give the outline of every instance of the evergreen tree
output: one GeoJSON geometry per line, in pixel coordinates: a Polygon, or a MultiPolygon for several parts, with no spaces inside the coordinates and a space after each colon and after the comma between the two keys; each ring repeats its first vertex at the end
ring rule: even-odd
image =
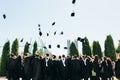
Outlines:
{"type": "Polygon", "coordinates": [[[76,47],[74,42],[72,42],[70,46],[70,56],[74,56],[75,55],[79,56],[78,49],[76,47]]]}
{"type": "Polygon", "coordinates": [[[9,55],[10,51],[10,42],[8,40],[4,45],[3,47],[1,60],[0,72],[0,76],[6,76],[6,64],[7,56],[9,55]]]}
{"type": "Polygon", "coordinates": [[[33,56],[34,54],[38,49],[37,46],[37,42],[35,40],[33,47],[33,56]]]}
{"type": "Polygon", "coordinates": [[[89,42],[86,36],[84,39],[84,42],[82,42],[82,53],[85,54],[89,56],[91,56],[91,47],[89,46],[89,42]]]}
{"type": "Polygon", "coordinates": [[[93,41],[93,55],[98,55],[100,59],[102,58],[102,54],[101,47],[99,43],[99,41],[93,41]]]}
{"type": "Polygon", "coordinates": [[[12,53],[15,55],[18,55],[18,47],[19,49],[18,39],[16,38],[13,42],[11,52],[12,53]]]}
{"type": "Polygon", "coordinates": [[[111,35],[108,35],[105,41],[105,46],[104,44],[105,48],[105,52],[104,50],[105,56],[109,57],[113,60],[116,60],[115,50],[113,40],[111,35]]]}
{"type": "Polygon", "coordinates": [[[116,50],[116,53],[120,53],[120,41],[116,50]]]}
{"type": "Polygon", "coordinates": [[[27,41],[24,47],[24,54],[29,53],[29,43],[28,45],[27,41]]]}
{"type": "Polygon", "coordinates": [[[40,57],[43,53],[43,49],[40,49],[39,52],[40,57]]]}

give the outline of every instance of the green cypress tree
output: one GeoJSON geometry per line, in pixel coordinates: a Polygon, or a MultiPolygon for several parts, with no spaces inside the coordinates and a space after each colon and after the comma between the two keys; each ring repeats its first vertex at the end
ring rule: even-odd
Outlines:
{"type": "Polygon", "coordinates": [[[78,49],[76,47],[74,42],[72,42],[70,46],[70,56],[74,56],[75,55],[79,56],[78,49]]]}
{"type": "Polygon", "coordinates": [[[11,52],[12,53],[15,55],[18,55],[18,47],[19,49],[18,39],[16,38],[13,42],[11,52]]]}
{"type": "Polygon", "coordinates": [[[43,53],[43,49],[39,49],[39,55],[41,56],[43,53]]]}
{"type": "Polygon", "coordinates": [[[29,43],[28,45],[27,41],[24,47],[24,54],[29,53],[29,43]]]}
{"type": "Polygon", "coordinates": [[[0,72],[0,76],[6,76],[6,64],[7,56],[9,55],[10,51],[10,42],[8,40],[4,45],[3,47],[1,60],[0,72]]]}
{"type": "Polygon", "coordinates": [[[37,42],[35,40],[33,47],[33,56],[35,52],[36,51],[38,50],[37,46],[37,42]]]}
{"type": "Polygon", "coordinates": [[[105,41],[105,46],[104,44],[105,48],[105,52],[104,50],[105,56],[109,57],[113,60],[116,60],[115,50],[113,40],[111,35],[108,35],[105,41]]]}
{"type": "Polygon", "coordinates": [[[116,53],[120,53],[120,41],[116,50],[116,53]]]}
{"type": "Polygon", "coordinates": [[[93,50],[92,51],[93,55],[97,55],[97,49],[98,51],[97,46],[97,41],[93,41],[93,50]]]}
{"type": "Polygon", "coordinates": [[[87,55],[90,56],[91,56],[91,47],[89,46],[89,42],[87,38],[88,37],[83,38],[85,39],[83,43],[82,41],[82,53],[87,55]]]}
{"type": "Polygon", "coordinates": [[[99,55],[97,56],[101,59],[102,58],[102,54],[101,47],[99,43],[99,41],[93,41],[93,55],[99,55]]]}

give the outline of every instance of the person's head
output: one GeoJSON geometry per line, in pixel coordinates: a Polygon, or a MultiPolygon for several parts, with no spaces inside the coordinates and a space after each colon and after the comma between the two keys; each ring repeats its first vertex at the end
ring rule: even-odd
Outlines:
{"type": "Polygon", "coordinates": [[[13,58],[14,56],[13,52],[12,54],[11,52],[10,57],[13,58]]]}
{"type": "Polygon", "coordinates": [[[97,55],[96,54],[94,60],[97,61],[99,60],[97,59],[99,59],[97,55]]]}
{"type": "Polygon", "coordinates": [[[74,59],[77,59],[77,55],[74,55],[74,59]]]}
{"type": "Polygon", "coordinates": [[[35,57],[39,57],[39,54],[37,53],[35,53],[35,57]]]}
{"type": "Polygon", "coordinates": [[[61,59],[61,56],[57,57],[60,59],[61,59]]]}
{"type": "Polygon", "coordinates": [[[65,55],[62,55],[62,58],[65,58],[65,55]]]}
{"type": "Polygon", "coordinates": [[[30,56],[30,53],[25,53],[24,55],[24,59],[25,58],[30,56]]]}
{"type": "Polygon", "coordinates": [[[56,59],[56,57],[57,56],[53,55],[53,59],[56,59]]]}
{"type": "Polygon", "coordinates": [[[49,57],[49,54],[47,52],[46,57],[49,57]]]}

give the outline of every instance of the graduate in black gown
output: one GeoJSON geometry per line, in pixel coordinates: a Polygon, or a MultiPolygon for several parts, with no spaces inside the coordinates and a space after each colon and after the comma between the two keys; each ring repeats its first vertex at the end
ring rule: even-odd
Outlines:
{"type": "Polygon", "coordinates": [[[102,80],[107,80],[108,76],[108,65],[106,57],[104,57],[104,60],[103,60],[101,65],[102,75],[101,74],[102,80]]]}
{"type": "Polygon", "coordinates": [[[115,63],[115,70],[116,78],[120,80],[120,57],[115,63]]]}
{"type": "Polygon", "coordinates": [[[17,58],[14,54],[10,54],[10,56],[8,56],[6,64],[8,65],[6,66],[7,72],[7,76],[8,80],[18,80],[18,76],[17,78],[18,72],[17,74],[17,70],[16,66],[17,68],[16,63],[16,58],[17,58]]]}
{"type": "Polygon", "coordinates": [[[59,56],[57,62],[57,67],[58,71],[57,74],[57,78],[58,80],[62,80],[62,65],[61,67],[62,63],[62,59],[61,56],[59,56]]]}
{"type": "Polygon", "coordinates": [[[82,66],[81,64],[82,68],[82,77],[85,79],[83,80],[88,80],[89,76],[90,78],[91,72],[91,68],[89,67],[91,67],[89,58],[85,55],[82,57],[82,63],[81,61],[82,66]]]}
{"type": "Polygon", "coordinates": [[[66,61],[67,73],[67,80],[70,80],[71,78],[71,72],[72,74],[71,68],[72,64],[71,66],[71,56],[67,55],[66,61]]]}
{"type": "Polygon", "coordinates": [[[19,54],[18,57],[14,60],[16,60],[15,67],[16,65],[16,79],[19,80],[22,74],[21,71],[21,56],[19,54]]]}
{"type": "Polygon", "coordinates": [[[62,80],[67,80],[68,74],[67,76],[68,73],[67,64],[65,55],[62,55],[62,59],[60,63],[61,70],[60,74],[61,72],[61,76],[62,80]]]}
{"type": "Polygon", "coordinates": [[[71,62],[71,80],[81,80],[80,74],[81,70],[81,67],[80,60],[77,59],[77,55],[76,57],[75,55],[71,62]]]}
{"type": "Polygon", "coordinates": [[[107,58],[108,68],[108,76],[109,80],[112,80],[113,74],[113,67],[112,62],[110,58],[107,58]]]}
{"type": "Polygon", "coordinates": [[[43,67],[43,71],[44,79],[42,80],[52,80],[52,61],[49,56],[49,54],[46,54],[46,57],[44,58],[42,63],[43,67]]]}
{"type": "Polygon", "coordinates": [[[21,80],[30,80],[32,77],[32,66],[31,62],[33,58],[33,56],[30,56],[30,53],[26,53],[24,57],[23,64],[23,79],[21,80]]]}
{"type": "Polygon", "coordinates": [[[42,62],[40,61],[42,61],[39,56],[38,53],[36,53],[34,58],[33,59],[31,63],[32,65],[32,80],[43,80],[42,77],[43,79],[42,66],[42,62]]]}
{"type": "Polygon", "coordinates": [[[92,72],[94,72],[94,76],[92,73],[91,78],[91,80],[100,80],[99,76],[100,78],[100,69],[99,65],[100,67],[99,63],[99,59],[97,55],[95,55],[95,57],[91,66],[92,66],[92,72]]]}
{"type": "Polygon", "coordinates": [[[53,55],[52,64],[52,80],[58,80],[58,76],[60,76],[56,74],[58,74],[58,66],[57,62],[56,57],[57,56],[53,55]]]}

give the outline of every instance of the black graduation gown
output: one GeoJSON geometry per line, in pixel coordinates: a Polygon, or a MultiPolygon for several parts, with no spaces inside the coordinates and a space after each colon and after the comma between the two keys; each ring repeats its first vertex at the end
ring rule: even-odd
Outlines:
{"type": "Polygon", "coordinates": [[[43,73],[44,77],[43,76],[44,79],[42,80],[52,80],[52,60],[50,58],[48,61],[48,66],[46,66],[46,60],[44,58],[42,63],[43,67],[42,65],[43,69],[43,73]]]}
{"type": "Polygon", "coordinates": [[[100,70],[99,63],[97,61],[93,61],[92,65],[90,66],[92,66],[92,70],[96,73],[96,76],[93,76],[91,73],[91,78],[94,77],[94,79],[99,80],[100,80],[99,76],[100,78],[100,70]]]}
{"type": "Polygon", "coordinates": [[[120,59],[116,61],[115,64],[115,73],[117,78],[120,78],[120,59]]]}
{"type": "Polygon", "coordinates": [[[101,76],[103,80],[107,80],[108,76],[108,66],[106,62],[107,61],[103,61],[101,65],[102,73],[102,75],[101,76]]]}
{"type": "Polygon", "coordinates": [[[86,80],[90,77],[91,73],[91,64],[89,60],[87,58],[86,63],[86,65],[85,65],[83,60],[81,60],[81,66],[82,70],[81,77],[85,79],[86,80]]]}
{"type": "Polygon", "coordinates": [[[67,80],[69,80],[71,77],[71,72],[72,74],[71,69],[71,65],[72,67],[71,62],[71,58],[67,58],[66,61],[67,73],[67,80]]]}
{"type": "Polygon", "coordinates": [[[38,58],[33,58],[32,63],[32,80],[42,80],[42,71],[41,60],[38,58]]]}
{"type": "Polygon", "coordinates": [[[16,60],[12,58],[8,57],[7,60],[6,64],[7,62],[6,70],[7,68],[7,74],[8,80],[17,80],[17,76],[16,65],[16,60]]]}
{"type": "Polygon", "coordinates": [[[81,70],[81,68],[80,61],[76,59],[73,59],[71,62],[71,67],[72,65],[71,70],[71,80],[81,80],[80,74],[81,70]]]}
{"type": "Polygon", "coordinates": [[[113,74],[113,67],[111,61],[107,61],[108,65],[108,78],[112,78],[113,74]]]}
{"type": "Polygon", "coordinates": [[[60,73],[59,73],[61,77],[61,80],[67,80],[68,74],[67,66],[66,63],[66,59],[65,62],[65,67],[62,61],[61,59],[59,62],[60,67],[59,65],[59,67],[60,73]]]}
{"type": "Polygon", "coordinates": [[[27,57],[24,59],[23,66],[23,80],[30,80],[32,76],[32,66],[31,62],[33,58],[33,56],[29,56],[31,57],[27,57]]]}
{"type": "Polygon", "coordinates": [[[62,80],[62,67],[61,64],[62,66],[62,61],[60,60],[58,60],[57,63],[57,78],[58,80],[62,80]]]}
{"type": "Polygon", "coordinates": [[[53,60],[52,63],[52,80],[58,80],[58,75],[59,77],[58,72],[58,65],[56,60],[53,60]]]}
{"type": "Polygon", "coordinates": [[[15,63],[16,69],[16,76],[18,80],[21,76],[22,75],[21,70],[21,56],[18,56],[16,59],[16,65],[15,63]]]}

